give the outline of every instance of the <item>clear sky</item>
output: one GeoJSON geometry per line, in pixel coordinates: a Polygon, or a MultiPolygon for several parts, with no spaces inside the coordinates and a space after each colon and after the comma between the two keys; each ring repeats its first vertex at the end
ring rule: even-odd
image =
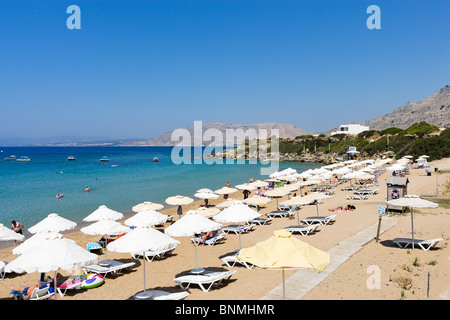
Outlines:
{"type": "Polygon", "coordinates": [[[270,122],[289,123],[312,132],[323,132],[342,123],[364,121],[389,112],[407,102],[423,99],[450,82],[450,0],[389,0],[294,1],[236,0],[83,1],[79,0],[30,1],[0,0],[0,138],[66,136],[122,138],[153,138],[169,130],[192,125],[195,120],[245,124],[270,122]],[[381,8],[381,30],[371,30],[366,27],[367,7],[374,4],[381,8]],[[81,30],[69,30],[66,25],[68,5],[77,4],[81,10],[81,30]]]}

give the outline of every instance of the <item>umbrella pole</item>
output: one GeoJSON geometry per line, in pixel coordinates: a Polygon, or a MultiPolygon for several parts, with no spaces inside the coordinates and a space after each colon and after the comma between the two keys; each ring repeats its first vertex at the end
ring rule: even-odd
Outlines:
{"type": "Polygon", "coordinates": [[[283,288],[283,300],[285,300],[285,272],[283,267],[282,272],[283,288]]]}
{"type": "Polygon", "coordinates": [[[241,235],[240,224],[238,224],[239,228],[239,252],[241,249],[241,235]]]}
{"type": "Polygon", "coordinates": [[[298,226],[300,226],[299,219],[298,206],[296,206],[297,218],[298,222],[298,226]]]}
{"type": "Polygon", "coordinates": [[[54,274],[54,279],[53,283],[54,287],[54,299],[57,300],[57,273],[55,269],[54,274]]]}
{"type": "Polygon", "coordinates": [[[414,251],[414,233],[413,218],[413,209],[411,206],[411,217],[412,233],[412,248],[414,251]]]}
{"type": "Polygon", "coordinates": [[[316,209],[317,212],[317,216],[319,216],[318,202],[316,199],[316,207],[317,211],[316,209]]]}
{"type": "Polygon", "coordinates": [[[145,251],[143,251],[143,264],[144,280],[144,296],[146,292],[146,279],[145,264],[145,251]]]}

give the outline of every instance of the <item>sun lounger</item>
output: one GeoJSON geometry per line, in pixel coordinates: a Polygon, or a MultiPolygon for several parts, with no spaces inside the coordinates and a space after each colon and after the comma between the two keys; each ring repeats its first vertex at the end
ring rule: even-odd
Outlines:
{"type": "Polygon", "coordinates": [[[303,219],[302,222],[303,222],[308,225],[312,225],[313,224],[318,223],[322,225],[326,225],[336,217],[336,215],[331,215],[329,216],[314,216],[303,219]]]}
{"type": "Polygon", "coordinates": [[[229,267],[233,267],[238,263],[244,266],[249,269],[251,269],[255,267],[254,265],[245,261],[241,260],[237,258],[237,253],[235,254],[229,255],[221,258],[219,259],[223,262],[229,267]]]}
{"type": "MultiPolygon", "coordinates": [[[[216,243],[221,241],[225,239],[225,238],[224,234],[218,234],[210,238],[205,240],[204,243],[210,246],[215,245],[216,243]]],[[[200,237],[194,237],[196,238],[191,238],[191,241],[197,243],[199,242],[200,237]]]]}
{"type": "Polygon", "coordinates": [[[175,292],[173,293],[161,290],[157,290],[151,289],[153,290],[146,290],[146,292],[150,292],[152,295],[149,300],[181,300],[188,296],[189,296],[190,293],[186,291],[180,292],[175,292]]]}
{"type": "Polygon", "coordinates": [[[284,218],[288,216],[290,211],[278,210],[274,211],[272,211],[268,213],[266,213],[266,216],[273,218],[276,217],[282,217],[284,218]]]}
{"type": "Polygon", "coordinates": [[[271,219],[270,217],[265,219],[261,218],[257,218],[252,220],[247,223],[249,224],[253,224],[264,225],[270,223],[272,221],[272,217],[271,219]]]}
{"type": "Polygon", "coordinates": [[[359,195],[355,194],[353,195],[349,195],[345,198],[348,200],[366,200],[368,199],[367,195],[359,195]]]}
{"type": "MultiPolygon", "coordinates": [[[[66,294],[67,290],[79,290],[81,289],[82,281],[84,280],[80,279],[74,279],[74,282],[70,283],[66,283],[64,282],[61,286],[57,287],[57,290],[60,296],[62,297],[66,294]]],[[[70,277],[69,278],[70,280],[70,277]]]]}
{"type": "Polygon", "coordinates": [[[439,241],[443,241],[443,239],[442,238],[427,240],[414,239],[414,240],[410,238],[396,238],[392,241],[396,244],[401,248],[405,248],[409,245],[416,247],[417,246],[422,249],[426,251],[436,246],[436,245],[439,241]]]}
{"type": "Polygon", "coordinates": [[[199,286],[203,292],[208,292],[214,284],[219,285],[226,279],[228,279],[236,272],[235,270],[219,272],[220,271],[210,271],[206,270],[200,274],[190,274],[178,277],[173,280],[184,290],[188,289],[190,285],[195,284],[199,286]]]}
{"type": "MultiPolygon", "coordinates": [[[[174,250],[176,246],[174,247],[169,248],[162,250],[156,251],[148,250],[150,251],[145,251],[144,255],[146,260],[150,262],[151,262],[156,258],[162,258],[165,254],[170,252],[174,250]]],[[[142,252],[132,252],[131,255],[133,259],[138,259],[141,255],[142,257],[142,252]]]]}
{"type": "Polygon", "coordinates": [[[95,265],[84,266],[82,267],[83,271],[85,274],[90,273],[90,272],[99,274],[105,277],[106,275],[110,273],[114,274],[120,272],[125,269],[129,268],[135,265],[135,262],[125,263],[119,261],[113,260],[107,260],[102,262],[102,264],[105,263],[110,265],[108,266],[103,266],[99,264],[95,265]]]}
{"type": "Polygon", "coordinates": [[[280,211],[288,211],[292,209],[292,205],[287,205],[279,204],[277,208],[279,212],[280,211]]]}
{"type": "Polygon", "coordinates": [[[234,232],[236,234],[247,232],[253,228],[253,224],[249,224],[251,225],[230,225],[222,228],[222,231],[226,233],[234,232]]]}
{"type": "Polygon", "coordinates": [[[95,242],[90,242],[92,243],[87,243],[86,248],[87,250],[91,252],[100,251],[103,249],[102,245],[99,244],[101,243],[95,242]]]}
{"type": "Polygon", "coordinates": [[[295,225],[284,228],[292,233],[298,232],[299,233],[302,235],[308,235],[316,230],[319,224],[314,224],[310,225],[295,225]]]}
{"type": "Polygon", "coordinates": [[[49,287],[47,284],[46,286],[39,288],[35,288],[32,293],[29,300],[44,300],[48,299],[54,295],[54,292],[49,293],[48,291],[49,287]]]}

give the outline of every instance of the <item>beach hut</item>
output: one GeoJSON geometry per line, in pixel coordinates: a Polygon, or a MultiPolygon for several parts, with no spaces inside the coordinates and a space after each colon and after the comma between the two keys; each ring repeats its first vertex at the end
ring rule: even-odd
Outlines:
{"type": "MultiPolygon", "coordinates": [[[[386,178],[385,182],[387,185],[387,201],[405,197],[407,194],[407,186],[409,182],[408,177],[402,177],[392,176],[386,178]]],[[[386,209],[389,211],[399,211],[404,212],[405,208],[397,205],[393,205],[388,203],[386,209]]]]}

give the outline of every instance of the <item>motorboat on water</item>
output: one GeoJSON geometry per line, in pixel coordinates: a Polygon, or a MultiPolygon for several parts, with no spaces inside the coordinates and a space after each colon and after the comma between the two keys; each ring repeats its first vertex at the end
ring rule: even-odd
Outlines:
{"type": "Polygon", "coordinates": [[[12,155],[8,157],[3,158],[5,159],[3,160],[13,161],[17,160],[17,156],[13,155],[12,155]]]}
{"type": "Polygon", "coordinates": [[[16,162],[30,162],[31,160],[32,159],[26,156],[22,156],[16,160],[18,161],[16,162]]]}
{"type": "Polygon", "coordinates": [[[69,161],[73,161],[77,159],[73,156],[70,156],[66,159],[69,161]]]}
{"type": "Polygon", "coordinates": [[[108,162],[111,160],[106,156],[103,157],[99,160],[102,162],[108,162]]]}

